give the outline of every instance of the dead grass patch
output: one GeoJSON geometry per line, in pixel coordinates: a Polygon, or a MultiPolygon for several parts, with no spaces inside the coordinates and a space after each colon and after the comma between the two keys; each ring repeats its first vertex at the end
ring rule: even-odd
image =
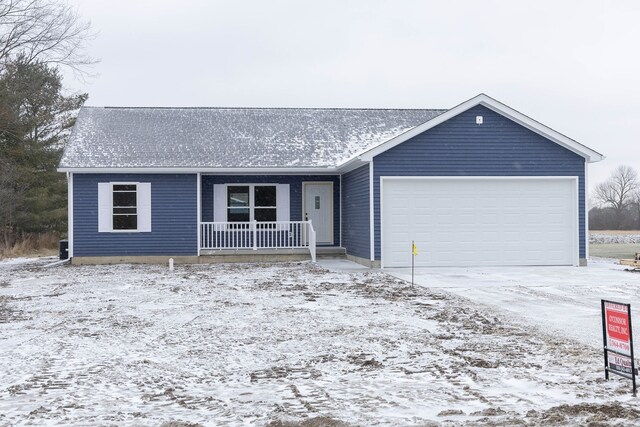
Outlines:
{"type": "Polygon", "coordinates": [[[595,244],[591,243],[589,245],[589,256],[596,257],[618,259],[630,259],[634,258],[636,252],[640,252],[640,244],[610,243],[595,244]]]}
{"type": "Polygon", "coordinates": [[[0,259],[7,258],[12,258],[26,256],[50,256],[58,253],[60,239],[58,234],[52,233],[38,233],[36,234],[29,234],[17,239],[5,239],[5,243],[0,243],[0,259]]]}

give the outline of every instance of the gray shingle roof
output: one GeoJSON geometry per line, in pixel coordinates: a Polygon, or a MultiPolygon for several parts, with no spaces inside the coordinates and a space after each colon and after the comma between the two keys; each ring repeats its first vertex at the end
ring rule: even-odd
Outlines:
{"type": "Polygon", "coordinates": [[[60,168],[164,167],[241,168],[280,168],[330,167],[335,166],[441,114],[446,110],[424,109],[319,109],[275,108],[138,108],[82,107],[60,164],[60,168]]]}

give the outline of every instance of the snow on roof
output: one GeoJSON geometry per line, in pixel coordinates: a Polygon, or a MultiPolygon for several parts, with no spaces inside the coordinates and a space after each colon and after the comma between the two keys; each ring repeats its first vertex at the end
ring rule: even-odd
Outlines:
{"type": "Polygon", "coordinates": [[[256,108],[138,108],[82,107],[60,164],[60,168],[135,168],[139,167],[276,168],[333,167],[389,140],[437,116],[447,110],[435,109],[358,109],[256,108]]]}

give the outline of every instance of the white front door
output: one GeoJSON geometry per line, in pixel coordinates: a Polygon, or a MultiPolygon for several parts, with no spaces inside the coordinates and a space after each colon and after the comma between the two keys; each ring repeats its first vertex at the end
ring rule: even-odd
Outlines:
{"type": "Polygon", "coordinates": [[[333,244],[333,183],[324,183],[326,182],[314,183],[308,182],[303,184],[303,210],[304,218],[312,221],[313,228],[316,232],[316,240],[318,244],[333,244]]]}

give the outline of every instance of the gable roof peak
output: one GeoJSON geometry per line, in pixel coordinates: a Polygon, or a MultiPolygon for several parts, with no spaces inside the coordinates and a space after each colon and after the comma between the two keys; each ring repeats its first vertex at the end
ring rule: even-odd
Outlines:
{"type": "Polygon", "coordinates": [[[375,156],[384,152],[419,134],[424,132],[478,105],[482,105],[503,116],[583,157],[589,162],[597,162],[605,159],[602,154],[570,138],[502,103],[484,93],[481,93],[459,104],[442,114],[402,134],[371,149],[358,157],[364,161],[371,161],[375,156]]]}

